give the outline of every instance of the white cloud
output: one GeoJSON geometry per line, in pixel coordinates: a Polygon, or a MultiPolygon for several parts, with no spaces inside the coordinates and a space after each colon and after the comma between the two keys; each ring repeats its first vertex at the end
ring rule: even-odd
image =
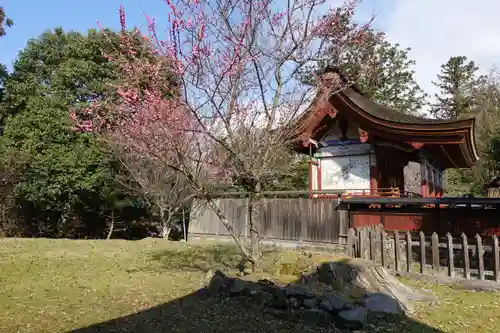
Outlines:
{"type": "Polygon", "coordinates": [[[498,17],[500,10],[500,0],[396,0],[386,2],[384,7],[380,7],[376,10],[383,13],[383,20],[380,24],[391,40],[411,49],[410,57],[417,62],[416,71],[417,80],[425,91],[432,94],[436,91],[431,81],[436,79],[436,75],[440,70],[440,65],[446,62],[450,56],[466,56],[477,63],[485,73],[495,64],[500,64],[500,21],[498,17]]]}

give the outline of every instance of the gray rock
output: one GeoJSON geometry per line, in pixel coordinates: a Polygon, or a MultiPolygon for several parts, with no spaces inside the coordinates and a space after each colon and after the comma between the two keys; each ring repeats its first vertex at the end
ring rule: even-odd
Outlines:
{"type": "Polygon", "coordinates": [[[326,262],[321,264],[321,265],[317,267],[317,274],[320,281],[321,282],[327,284],[327,285],[331,285],[336,281],[334,271],[335,271],[334,267],[335,263],[330,262],[326,262]]]}
{"type": "Polygon", "coordinates": [[[331,304],[327,299],[324,299],[320,302],[319,307],[320,309],[329,312],[333,312],[334,309],[333,308],[331,304]]]}
{"type": "Polygon", "coordinates": [[[302,301],[301,300],[297,298],[292,297],[288,299],[287,298],[286,305],[287,303],[287,308],[290,309],[295,310],[299,309],[302,305],[302,301]]]}
{"type": "Polygon", "coordinates": [[[269,306],[280,309],[286,309],[287,307],[287,297],[281,292],[277,292],[273,294],[272,295],[272,299],[268,302],[269,306]]]}
{"type": "Polygon", "coordinates": [[[313,309],[317,307],[318,301],[316,298],[311,298],[303,300],[303,304],[302,304],[304,308],[309,309],[313,309]]]}
{"type": "Polygon", "coordinates": [[[351,328],[353,329],[362,328],[366,325],[367,321],[368,310],[363,307],[356,307],[353,309],[340,311],[337,315],[338,323],[346,328],[351,328]]]}
{"type": "Polygon", "coordinates": [[[247,282],[240,279],[233,279],[231,286],[230,293],[232,295],[238,295],[243,293],[247,287],[248,283],[247,282]]]}
{"type": "Polygon", "coordinates": [[[328,313],[322,310],[318,309],[303,309],[299,311],[298,310],[297,314],[301,320],[305,323],[309,325],[320,326],[326,326],[330,325],[334,318],[328,313]]]}
{"type": "Polygon", "coordinates": [[[211,279],[208,284],[207,288],[209,292],[212,296],[216,295],[220,293],[226,288],[226,284],[227,278],[218,274],[215,274],[211,279]]]}
{"type": "Polygon", "coordinates": [[[273,300],[273,295],[265,291],[261,290],[262,291],[258,291],[253,297],[254,301],[259,305],[271,305],[273,300]]]}
{"type": "Polygon", "coordinates": [[[324,297],[331,305],[333,311],[339,311],[347,307],[347,306],[351,303],[342,296],[334,293],[325,293],[324,297]]]}
{"type": "Polygon", "coordinates": [[[263,280],[259,280],[257,284],[261,289],[269,293],[273,294],[281,291],[281,288],[273,283],[272,281],[265,279],[261,279],[263,280]]]}
{"type": "Polygon", "coordinates": [[[382,293],[370,293],[364,300],[364,305],[368,311],[377,313],[396,314],[403,314],[403,310],[397,300],[386,294],[382,293]]]}
{"type": "Polygon", "coordinates": [[[292,297],[300,299],[314,298],[314,293],[308,289],[302,287],[290,285],[286,286],[282,289],[286,297],[292,297]]]}

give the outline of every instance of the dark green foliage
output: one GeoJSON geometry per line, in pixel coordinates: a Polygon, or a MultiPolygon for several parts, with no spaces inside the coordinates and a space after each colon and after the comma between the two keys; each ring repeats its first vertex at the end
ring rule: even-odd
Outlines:
{"type": "Polygon", "coordinates": [[[473,110],[477,104],[476,98],[481,82],[485,81],[484,77],[477,74],[479,69],[473,61],[468,61],[467,57],[463,56],[457,56],[449,58],[448,62],[441,66],[441,72],[437,76],[438,80],[432,83],[440,89],[440,94],[435,94],[436,102],[432,104],[431,114],[440,119],[458,119],[461,115],[465,115],[473,110]]]}
{"type": "Polygon", "coordinates": [[[470,169],[458,170],[447,170],[445,174],[446,194],[454,196],[477,195],[481,193],[483,184],[489,180],[491,173],[491,148],[489,144],[491,135],[498,130],[499,106],[499,99],[498,86],[492,81],[483,76],[478,74],[479,69],[474,62],[469,60],[464,56],[454,56],[441,66],[441,71],[437,76],[437,81],[433,82],[440,90],[435,96],[435,101],[431,106],[430,112],[434,117],[442,119],[460,119],[474,116],[476,120],[475,136],[480,157],[480,161],[470,169]]]}
{"type": "MultiPolygon", "coordinates": [[[[328,51],[323,55],[323,60],[320,65],[308,70],[303,76],[303,80],[307,82],[313,81],[309,71],[321,69],[328,65],[336,67],[353,82],[357,84],[365,94],[378,103],[408,114],[416,114],[426,102],[426,96],[415,80],[414,61],[408,58],[409,49],[402,49],[399,44],[393,44],[388,41],[385,35],[373,30],[368,30],[371,37],[365,44],[346,47],[339,54],[328,51]]],[[[337,50],[333,46],[330,50],[337,50]]]]}
{"type": "Polygon", "coordinates": [[[140,219],[145,212],[140,203],[134,196],[126,194],[115,180],[116,173],[121,171],[118,164],[104,146],[94,135],[74,132],[68,116],[72,109],[88,106],[90,102],[107,98],[114,93],[111,84],[118,79],[117,68],[103,57],[105,53],[112,54],[119,36],[109,31],[105,33],[91,30],[85,35],[75,32],[65,32],[60,28],[43,33],[39,38],[31,40],[15,62],[12,75],[6,80],[6,94],[3,121],[4,129],[0,144],[5,151],[4,158],[21,155],[24,159],[17,159],[17,167],[24,169],[15,186],[15,199],[24,234],[57,237],[105,237],[109,217],[122,214],[121,219],[140,219]]]}
{"type": "Polygon", "coordinates": [[[13,24],[13,20],[7,17],[4,10],[3,6],[0,6],[0,37],[4,36],[6,34],[5,27],[11,27],[13,24]]]}

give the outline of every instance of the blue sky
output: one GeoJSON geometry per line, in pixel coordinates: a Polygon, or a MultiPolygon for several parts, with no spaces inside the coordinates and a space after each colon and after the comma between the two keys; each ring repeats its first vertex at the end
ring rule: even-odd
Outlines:
{"type": "Polygon", "coordinates": [[[167,7],[162,0],[82,0],[78,1],[72,0],[3,0],[2,4],[8,16],[14,20],[14,26],[7,31],[7,35],[0,41],[0,62],[9,65],[15,60],[17,52],[22,49],[30,38],[36,37],[47,29],[61,26],[66,30],[85,31],[90,28],[98,28],[96,21],[100,21],[102,26],[115,28],[119,28],[119,19],[118,10],[121,3],[126,8],[128,25],[133,26],[145,27],[144,12],[157,17],[161,27],[161,21],[166,22],[167,7]],[[165,20],[160,19],[165,15],[165,20]]]}
{"type": "MultiPolygon", "coordinates": [[[[78,1],[72,0],[3,0],[2,4],[8,16],[14,20],[14,26],[7,31],[7,35],[0,41],[0,63],[10,66],[15,59],[17,52],[23,48],[28,40],[39,35],[47,29],[61,26],[66,30],[84,31],[90,28],[97,28],[96,22],[98,19],[102,26],[114,28],[119,28],[119,20],[118,9],[121,3],[126,9],[128,26],[146,27],[144,13],[154,16],[157,20],[159,27],[166,24],[168,10],[163,0],[82,0],[78,1]]],[[[371,14],[377,4],[385,0],[365,1],[362,14],[371,14]]]]}
{"type": "MultiPolygon", "coordinates": [[[[408,0],[364,0],[359,12],[360,21],[365,21],[373,12],[377,16],[375,26],[386,32],[391,40],[405,47],[411,47],[410,57],[417,62],[416,77],[420,85],[430,94],[436,91],[430,81],[435,80],[441,65],[451,56],[464,55],[475,61],[486,71],[496,65],[500,66],[500,20],[496,17],[500,11],[500,0],[408,0]]],[[[159,27],[166,25],[168,9],[162,0],[37,0],[4,0],[0,2],[4,7],[8,16],[14,20],[15,24],[0,41],[0,63],[10,65],[16,57],[17,52],[23,48],[28,40],[39,35],[46,29],[62,26],[66,30],[84,31],[89,28],[97,28],[96,20],[100,21],[103,26],[115,28],[119,26],[118,7],[123,4],[127,13],[127,21],[129,26],[145,27],[144,11],[156,18],[159,27]]],[[[337,4],[342,0],[326,0],[333,5],[337,4]]]]}

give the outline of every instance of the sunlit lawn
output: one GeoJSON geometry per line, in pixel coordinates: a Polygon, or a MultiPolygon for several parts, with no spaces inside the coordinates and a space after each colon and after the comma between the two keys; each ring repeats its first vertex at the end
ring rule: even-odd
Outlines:
{"type": "MultiPolygon", "coordinates": [[[[232,271],[241,258],[232,246],[207,243],[197,246],[182,242],[167,242],[160,239],[147,239],[139,241],[107,241],[28,239],[0,239],[0,333],[24,332],[66,332],[119,318],[124,319],[108,323],[106,328],[101,327],[80,332],[221,332],[322,332],[326,331],[294,324],[282,322],[242,308],[237,304],[220,302],[210,299],[203,303],[172,302],[200,289],[206,282],[207,270],[220,268],[232,271]]],[[[499,294],[459,292],[447,287],[427,285],[418,285],[436,292],[443,299],[440,305],[422,307],[416,317],[420,321],[445,332],[498,332],[500,327],[499,294]]],[[[311,256],[289,251],[267,251],[259,276],[293,280],[299,272],[313,269],[317,261],[326,260],[329,256],[311,256]]],[[[418,326],[410,325],[405,329],[398,329],[393,324],[386,329],[368,330],[377,331],[418,332],[418,326]]]]}

